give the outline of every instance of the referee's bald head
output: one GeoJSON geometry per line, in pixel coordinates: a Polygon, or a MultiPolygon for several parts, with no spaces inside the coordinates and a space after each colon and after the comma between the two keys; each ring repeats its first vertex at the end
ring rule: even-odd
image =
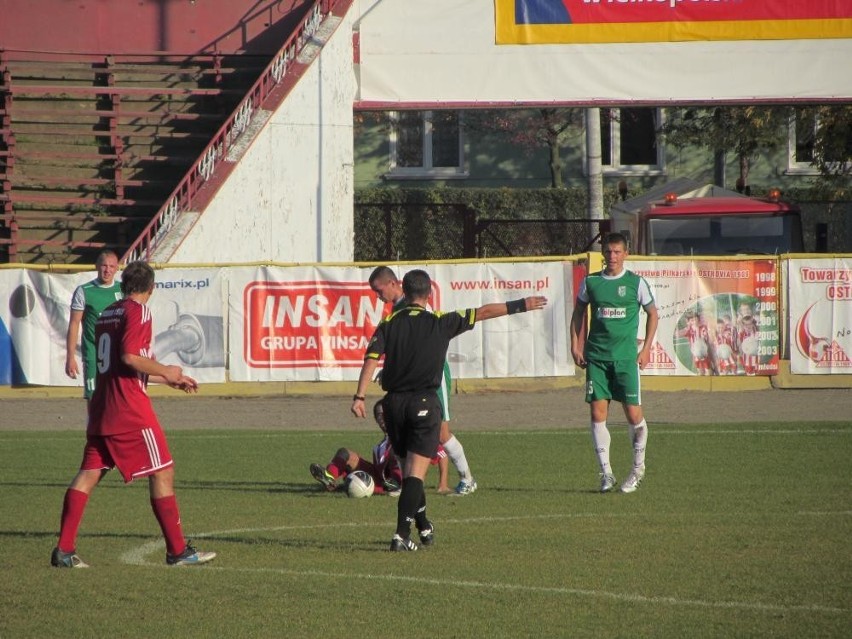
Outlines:
{"type": "Polygon", "coordinates": [[[416,269],[408,272],[404,275],[402,285],[405,298],[410,301],[419,300],[430,297],[431,289],[431,280],[428,274],[424,270],[416,269]]]}

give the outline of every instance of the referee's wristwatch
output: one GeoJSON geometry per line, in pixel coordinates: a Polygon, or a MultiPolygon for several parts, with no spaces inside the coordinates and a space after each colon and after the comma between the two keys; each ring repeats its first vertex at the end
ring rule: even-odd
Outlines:
{"type": "Polygon", "coordinates": [[[363,401],[365,400],[365,396],[361,396],[356,394],[353,397],[353,401],[363,401]]]}

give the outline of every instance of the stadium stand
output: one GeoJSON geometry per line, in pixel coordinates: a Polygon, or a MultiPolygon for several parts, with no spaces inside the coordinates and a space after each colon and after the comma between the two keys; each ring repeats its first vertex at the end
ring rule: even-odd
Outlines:
{"type": "Polygon", "coordinates": [[[3,206],[0,227],[0,262],[43,263],[93,263],[96,252],[107,246],[121,253],[133,242],[250,88],[269,61],[269,56],[229,55],[94,55],[0,51],[0,202],[3,206]]]}

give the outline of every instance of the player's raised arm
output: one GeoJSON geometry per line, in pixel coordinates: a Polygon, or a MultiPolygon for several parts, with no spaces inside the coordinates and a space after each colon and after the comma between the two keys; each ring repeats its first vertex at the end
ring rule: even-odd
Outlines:
{"type": "Polygon", "coordinates": [[[513,314],[535,310],[539,310],[545,307],[547,303],[547,298],[543,296],[533,296],[503,303],[492,303],[486,304],[476,309],[476,321],[482,321],[513,314]]]}

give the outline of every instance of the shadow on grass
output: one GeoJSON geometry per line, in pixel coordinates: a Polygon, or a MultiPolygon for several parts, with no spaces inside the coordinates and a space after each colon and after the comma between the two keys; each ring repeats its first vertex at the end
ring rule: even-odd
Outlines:
{"type": "MultiPolygon", "coordinates": [[[[488,486],[487,492],[492,493],[519,494],[554,494],[558,495],[571,494],[601,494],[598,488],[555,487],[543,487],[539,486],[521,487],[495,486],[488,486]]],[[[445,494],[435,494],[436,497],[460,498],[469,499],[476,499],[476,495],[461,495],[450,493],[445,494]]]]}
{"type": "Polygon", "coordinates": [[[179,481],[174,484],[177,491],[198,490],[216,490],[246,492],[254,493],[259,492],[327,495],[329,493],[320,486],[314,483],[310,484],[290,482],[228,481],[179,481]]]}
{"type": "MultiPolygon", "coordinates": [[[[147,541],[152,539],[152,533],[145,534],[139,533],[117,532],[86,533],[80,532],[77,538],[97,538],[114,539],[143,540],[147,541]]],[[[47,538],[56,539],[58,536],[58,530],[48,531],[22,531],[0,530],[0,538],[17,538],[24,539],[33,538],[40,539],[47,538]]]]}
{"type": "Polygon", "coordinates": [[[344,542],[327,540],[295,539],[277,539],[256,537],[221,535],[212,534],[203,536],[206,545],[209,541],[213,546],[217,542],[221,542],[246,546],[272,546],[293,549],[331,550],[337,552],[365,551],[370,552],[388,552],[393,525],[389,524],[388,540],[384,541],[379,540],[359,542],[344,542]]]}

